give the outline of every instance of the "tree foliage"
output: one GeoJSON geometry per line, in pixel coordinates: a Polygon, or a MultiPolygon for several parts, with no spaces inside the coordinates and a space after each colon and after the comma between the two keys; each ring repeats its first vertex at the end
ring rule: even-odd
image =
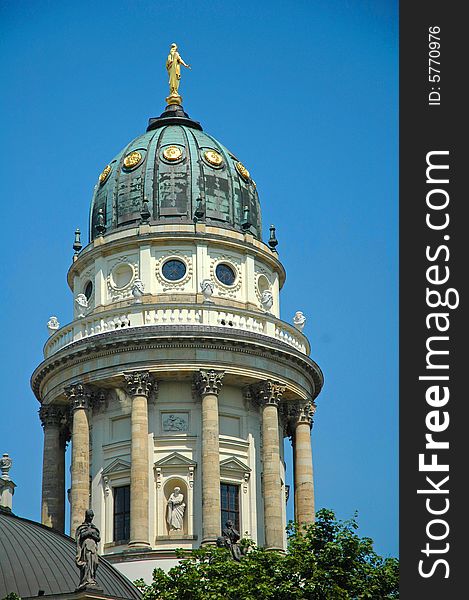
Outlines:
{"type": "Polygon", "coordinates": [[[207,547],[192,551],[189,555],[179,550],[180,563],[166,573],[161,569],[155,569],[152,584],[146,585],[143,581],[135,582],[143,593],[145,600],[356,600],[391,600],[399,598],[398,585],[398,560],[394,558],[382,558],[374,552],[372,539],[358,537],[356,518],[343,522],[336,519],[332,511],[324,509],[317,513],[315,524],[301,528],[291,523],[288,528],[288,550],[286,555],[261,549],[248,540],[242,540],[251,547],[241,562],[234,561],[226,549],[207,547]]]}

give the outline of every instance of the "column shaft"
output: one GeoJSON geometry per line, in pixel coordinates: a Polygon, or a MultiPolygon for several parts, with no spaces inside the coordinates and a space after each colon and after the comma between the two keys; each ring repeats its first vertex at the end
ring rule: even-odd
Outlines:
{"type": "Polygon", "coordinates": [[[262,422],[263,444],[262,450],[263,462],[263,484],[265,539],[265,545],[267,549],[271,549],[282,550],[284,537],[282,513],[282,495],[280,473],[279,425],[278,418],[278,410],[276,404],[264,404],[262,411],[262,422]]]}
{"type": "Polygon", "coordinates": [[[90,466],[89,423],[87,406],[83,404],[74,406],[72,430],[71,484],[71,529],[70,533],[72,537],[75,535],[76,528],[84,521],[86,511],[89,507],[90,501],[90,466]]]}
{"type": "Polygon", "coordinates": [[[65,449],[61,433],[61,429],[59,420],[43,419],[44,433],[43,460],[42,490],[41,523],[52,528],[64,533],[65,517],[65,449]]]}
{"type": "Polygon", "coordinates": [[[202,527],[203,535],[202,540],[203,544],[215,543],[217,538],[221,533],[220,474],[219,435],[218,404],[218,398],[216,394],[207,394],[202,397],[202,527]]]}
{"type": "Polygon", "coordinates": [[[221,534],[222,525],[221,520],[220,477],[219,431],[218,395],[221,388],[224,372],[212,370],[200,370],[194,377],[195,388],[201,399],[202,435],[202,545],[213,545],[221,534]]]}
{"type": "Polygon", "coordinates": [[[131,463],[130,486],[130,540],[129,545],[140,546],[149,546],[149,487],[148,464],[148,416],[147,397],[143,395],[135,395],[132,399],[131,426],[131,463]]]}
{"type": "Polygon", "coordinates": [[[149,464],[148,441],[148,395],[156,383],[152,379],[148,371],[137,371],[123,374],[126,381],[127,393],[132,397],[131,418],[131,462],[130,485],[130,535],[129,546],[142,547],[150,547],[149,536],[149,464]]]}
{"type": "Polygon", "coordinates": [[[315,518],[313,470],[311,440],[310,433],[310,422],[298,421],[295,428],[293,441],[294,451],[294,490],[295,512],[295,521],[301,525],[313,523],[315,518]]]}

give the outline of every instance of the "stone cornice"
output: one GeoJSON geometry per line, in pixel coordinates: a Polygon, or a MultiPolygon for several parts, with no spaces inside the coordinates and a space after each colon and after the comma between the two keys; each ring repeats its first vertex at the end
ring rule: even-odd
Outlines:
{"type": "Polygon", "coordinates": [[[194,375],[194,390],[197,396],[202,397],[210,394],[218,396],[219,392],[223,385],[222,380],[225,374],[225,371],[218,371],[211,369],[213,370],[201,370],[194,375]]]}
{"type": "Polygon", "coordinates": [[[193,349],[198,348],[248,354],[254,357],[263,357],[278,365],[288,364],[294,368],[300,369],[311,382],[313,389],[313,398],[319,394],[323,384],[323,376],[319,367],[312,359],[283,342],[261,334],[243,331],[232,332],[222,327],[197,327],[174,325],[158,325],[131,328],[103,333],[88,337],[68,345],[40,364],[33,373],[31,380],[32,389],[39,401],[41,401],[40,387],[45,378],[51,373],[66,366],[80,365],[91,359],[95,359],[135,350],[146,349],[160,351],[173,348],[193,349]]]}

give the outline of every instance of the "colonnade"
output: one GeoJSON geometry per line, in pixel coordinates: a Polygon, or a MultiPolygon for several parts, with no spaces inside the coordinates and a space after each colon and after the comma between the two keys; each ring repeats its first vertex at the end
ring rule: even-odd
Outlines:
{"type": "MultiPolygon", "coordinates": [[[[250,395],[261,409],[262,448],[261,452],[264,513],[265,547],[274,550],[281,550],[284,544],[283,509],[285,497],[281,479],[280,428],[279,407],[286,386],[267,379],[250,387],[250,395]]],[[[156,384],[148,371],[136,371],[124,374],[126,390],[131,399],[130,536],[129,547],[149,547],[149,484],[148,419],[148,396],[156,384]]],[[[214,544],[221,533],[219,425],[218,396],[223,385],[224,371],[200,370],[194,375],[194,390],[201,403],[202,428],[201,443],[202,513],[202,544],[214,544]]],[[[71,472],[71,535],[83,520],[85,511],[90,505],[90,414],[96,394],[94,388],[78,383],[66,388],[65,392],[69,402],[72,449],[71,472]]],[[[67,420],[67,410],[57,404],[41,407],[40,415],[44,430],[44,446],[42,496],[42,523],[64,532],[65,473],[64,462],[65,445],[64,424],[67,420]]],[[[287,408],[282,414],[292,439],[294,454],[294,484],[295,520],[301,524],[314,522],[314,488],[310,432],[314,407],[311,403],[289,401],[282,404],[287,408]]]]}

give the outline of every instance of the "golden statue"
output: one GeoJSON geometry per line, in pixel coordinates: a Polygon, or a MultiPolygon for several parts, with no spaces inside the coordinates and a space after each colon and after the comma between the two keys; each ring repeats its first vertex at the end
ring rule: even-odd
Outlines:
{"type": "Polygon", "coordinates": [[[185,68],[191,69],[190,65],[185,63],[178,52],[177,46],[174,42],[171,46],[169,54],[166,63],[166,67],[169,77],[169,82],[170,94],[166,99],[167,104],[182,104],[182,98],[178,93],[179,85],[181,76],[180,71],[180,67],[181,63],[185,68]]]}

